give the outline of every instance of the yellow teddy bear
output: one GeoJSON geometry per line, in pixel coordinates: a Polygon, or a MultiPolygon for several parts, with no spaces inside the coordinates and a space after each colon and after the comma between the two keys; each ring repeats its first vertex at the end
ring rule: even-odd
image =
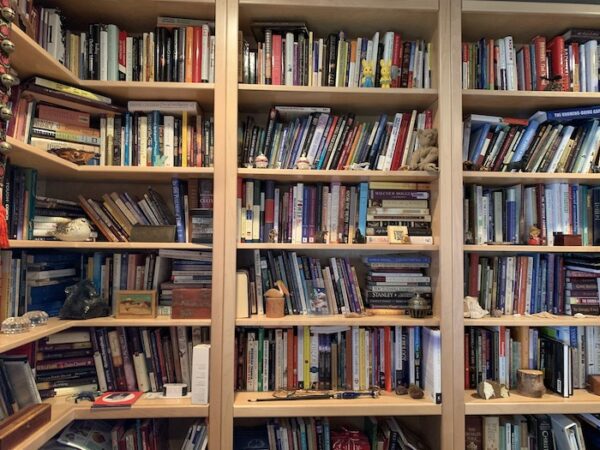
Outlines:
{"type": "Polygon", "coordinates": [[[383,59],[380,62],[381,71],[380,74],[380,84],[381,88],[390,88],[391,84],[391,61],[387,61],[383,59]]]}
{"type": "Polygon", "coordinates": [[[366,59],[362,59],[362,76],[361,81],[362,87],[374,87],[374,69],[372,61],[366,59]]]}

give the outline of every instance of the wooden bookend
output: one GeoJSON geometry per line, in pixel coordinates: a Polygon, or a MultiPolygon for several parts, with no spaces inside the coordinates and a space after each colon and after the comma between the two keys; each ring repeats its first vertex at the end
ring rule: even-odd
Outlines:
{"type": "Polygon", "coordinates": [[[17,448],[33,431],[50,422],[51,416],[51,405],[43,403],[30,405],[22,409],[16,413],[0,422],[0,450],[7,450],[17,448]]]}
{"type": "Polygon", "coordinates": [[[541,398],[544,394],[546,390],[543,381],[543,372],[539,370],[519,369],[517,372],[517,390],[519,394],[529,397],[536,398],[541,398]]]}
{"type": "Polygon", "coordinates": [[[582,235],[573,235],[565,234],[558,232],[554,234],[554,245],[561,246],[582,246],[582,235]]]}
{"type": "Polygon", "coordinates": [[[587,384],[588,390],[592,393],[596,395],[600,395],[600,375],[588,375],[587,384]]]}

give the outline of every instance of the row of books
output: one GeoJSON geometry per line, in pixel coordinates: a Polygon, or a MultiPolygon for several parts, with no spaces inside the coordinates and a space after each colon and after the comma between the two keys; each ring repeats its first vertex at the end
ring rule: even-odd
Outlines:
{"type": "Polygon", "coordinates": [[[195,347],[210,342],[210,329],[205,327],[175,327],[150,329],[145,327],[119,327],[115,329],[99,328],[79,329],[64,331],[43,339],[36,344],[35,353],[36,384],[42,398],[78,393],[84,391],[121,391],[162,392],[164,383],[185,383],[191,391],[194,385],[193,380],[196,365],[203,363],[208,367],[208,361],[197,361],[195,347]]]}
{"type": "Polygon", "coordinates": [[[305,450],[337,448],[374,449],[391,450],[395,448],[411,448],[425,450],[430,449],[422,438],[413,433],[412,429],[394,417],[371,417],[365,417],[361,427],[345,424],[341,427],[337,426],[327,417],[302,417],[274,419],[267,420],[266,424],[253,426],[234,426],[234,450],[243,450],[249,448],[263,450],[292,449],[305,450]],[[346,443],[351,443],[352,447],[348,447],[346,443]]]}
{"type": "Polygon", "coordinates": [[[357,185],[344,185],[333,181],[329,186],[321,184],[277,184],[273,181],[238,179],[238,190],[237,199],[240,242],[329,243],[356,243],[387,242],[387,231],[383,237],[379,231],[392,225],[409,226],[410,244],[432,244],[431,229],[431,216],[428,204],[430,193],[429,183],[364,182],[357,185]]]}
{"type": "Polygon", "coordinates": [[[600,207],[600,187],[563,183],[550,183],[545,185],[541,184],[531,186],[517,185],[506,187],[471,185],[465,189],[464,208],[464,220],[465,242],[477,244],[497,243],[545,245],[555,245],[555,233],[581,235],[582,245],[600,245],[600,218],[597,212],[600,207]],[[533,226],[539,230],[539,237],[531,236],[533,226]]]}
{"type": "Polygon", "coordinates": [[[297,167],[300,160],[306,160],[311,168],[319,170],[347,170],[359,167],[374,170],[397,170],[409,163],[413,153],[417,148],[417,131],[432,128],[432,115],[430,110],[419,113],[415,110],[405,113],[396,113],[392,118],[383,113],[377,120],[363,122],[357,119],[353,113],[342,115],[332,114],[330,108],[322,107],[297,107],[277,106],[270,109],[266,128],[256,124],[254,119],[251,115],[241,125],[238,153],[239,166],[257,166],[265,157],[269,168],[291,169],[297,167]]]}
{"type": "Polygon", "coordinates": [[[508,386],[516,386],[516,373],[518,369],[525,368],[542,370],[544,374],[543,383],[547,389],[565,398],[573,395],[573,390],[586,388],[588,375],[597,373],[598,365],[596,356],[598,341],[600,334],[598,327],[581,327],[573,326],[530,328],[524,334],[512,333],[510,329],[500,325],[500,327],[470,327],[465,330],[465,388],[474,389],[481,380],[500,380],[508,386]]]}
{"type": "Polygon", "coordinates": [[[419,88],[431,88],[431,44],[423,40],[403,41],[400,34],[392,31],[374,34],[371,39],[365,37],[351,38],[343,31],[332,33],[324,38],[319,38],[310,31],[304,23],[253,23],[252,27],[257,47],[253,51],[240,30],[238,40],[238,79],[240,83],[299,86],[362,87],[381,87],[387,83],[387,87],[419,88]]]}
{"type": "Polygon", "coordinates": [[[15,138],[76,163],[91,165],[212,167],[214,151],[214,118],[205,115],[196,102],[144,101],[129,101],[126,110],[110,105],[111,99],[36,76],[24,85],[13,98],[14,117],[8,131],[15,138]],[[99,103],[92,112],[82,103],[90,94],[99,103]],[[65,92],[70,93],[74,90],[82,95],[73,97],[66,105],[62,100],[65,92]],[[45,91],[43,97],[31,94],[32,88],[36,94],[40,89],[45,91]],[[71,153],[74,149],[81,153],[75,160],[71,153]]]}
{"type": "Polygon", "coordinates": [[[90,24],[85,31],[80,32],[67,29],[64,16],[58,8],[35,7],[32,26],[33,38],[56,59],[81,79],[117,81],[169,81],[214,83],[215,49],[214,22],[210,21],[184,18],[158,17],[155,31],[132,34],[114,24],[90,24]]]}
{"type": "Polygon", "coordinates": [[[531,42],[518,47],[511,36],[495,39],[484,38],[474,43],[463,43],[462,52],[463,74],[463,89],[480,89],[546,91],[598,92],[598,41],[600,37],[600,30],[571,29],[560,35],[556,36],[549,40],[544,36],[538,35],[532,38],[531,42]]]}
{"type": "Polygon", "coordinates": [[[4,318],[23,314],[28,311],[43,310],[51,316],[57,316],[66,299],[65,288],[85,279],[92,281],[100,297],[110,305],[114,314],[117,310],[117,293],[122,290],[151,290],[158,291],[158,306],[157,313],[162,316],[171,316],[173,291],[179,289],[211,289],[212,252],[161,249],[156,253],[120,253],[98,252],[91,254],[68,252],[29,252],[14,250],[5,250],[0,253],[0,317],[4,318]]]}
{"type": "Polygon", "coordinates": [[[577,314],[600,315],[600,309],[598,282],[600,278],[600,268],[599,259],[592,255],[578,254],[568,255],[536,254],[501,256],[488,256],[469,253],[465,262],[467,266],[465,271],[468,275],[465,288],[465,294],[478,298],[481,306],[488,311],[499,310],[505,314],[533,314],[543,312],[571,315],[577,314]]]}
{"type": "Polygon", "coordinates": [[[465,426],[466,448],[474,450],[510,450],[514,449],[523,450],[584,450],[598,448],[600,423],[596,414],[586,414],[575,415],[565,415],[561,414],[547,415],[543,414],[531,415],[497,416],[482,416],[470,415],[465,417],[465,426]]]}
{"type": "MultiPolygon", "coordinates": [[[[543,113],[544,121],[538,120],[536,116],[529,120],[483,115],[470,115],[465,119],[463,129],[463,161],[468,162],[471,170],[480,170],[510,172],[585,173],[593,172],[598,165],[598,151],[600,143],[599,113],[596,111],[591,114],[592,118],[583,120],[579,117],[571,121],[548,121],[548,116],[554,117],[553,112],[543,113]]],[[[586,111],[594,111],[593,108],[586,111]]]]}
{"type": "Polygon", "coordinates": [[[430,399],[436,403],[441,403],[440,331],[423,327],[381,327],[377,328],[353,326],[325,327],[316,326],[281,329],[237,329],[236,334],[237,370],[236,375],[236,389],[246,391],[267,391],[290,388],[332,390],[365,390],[375,386],[391,392],[396,386],[414,384],[423,388],[430,399]]]}
{"type": "MultiPolygon", "coordinates": [[[[41,447],[42,450],[73,449],[89,448],[98,449],[111,448],[159,450],[169,447],[169,422],[164,419],[136,419],[132,420],[107,421],[103,420],[87,420],[75,421],[68,425],[58,436],[41,447]],[[104,444],[109,447],[97,447],[104,444]]],[[[208,425],[204,419],[197,419],[188,427],[186,436],[181,445],[181,450],[206,450],[208,442],[208,425]]]]}

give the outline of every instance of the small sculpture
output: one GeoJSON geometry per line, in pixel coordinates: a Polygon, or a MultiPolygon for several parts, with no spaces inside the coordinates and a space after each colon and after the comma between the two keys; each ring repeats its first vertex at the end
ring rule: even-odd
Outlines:
{"type": "Polygon", "coordinates": [[[546,391],[543,381],[544,374],[541,370],[525,369],[517,369],[517,391],[522,395],[534,398],[541,398],[546,391]]]}
{"type": "Polygon", "coordinates": [[[396,395],[407,395],[408,393],[408,389],[406,386],[402,385],[398,385],[397,387],[396,385],[395,391],[396,395]]]}
{"type": "Polygon", "coordinates": [[[424,397],[424,393],[423,389],[418,386],[414,384],[411,384],[408,389],[408,393],[411,398],[416,400],[421,399],[424,397]]]}
{"type": "Polygon", "coordinates": [[[357,228],[355,232],[354,241],[354,243],[361,244],[367,243],[366,242],[366,237],[362,235],[361,231],[357,228]]]}
{"type": "Polygon", "coordinates": [[[374,69],[372,61],[363,58],[362,63],[362,74],[361,83],[362,87],[374,87],[374,69]]]}
{"type": "Polygon", "coordinates": [[[562,77],[561,75],[557,75],[551,78],[547,77],[541,77],[542,79],[547,81],[548,83],[546,87],[543,89],[546,91],[562,91],[562,77]]]}
{"type": "Polygon", "coordinates": [[[467,230],[466,229],[464,241],[465,239],[465,244],[472,244],[474,243],[473,234],[471,230],[467,230]]]}
{"type": "Polygon", "coordinates": [[[420,296],[417,292],[408,302],[408,308],[411,318],[419,318],[421,319],[425,317],[430,308],[428,300],[420,296]]]}
{"type": "Polygon", "coordinates": [[[540,238],[541,231],[537,226],[533,225],[530,227],[529,234],[528,245],[541,245],[541,236],[540,238]]]}
{"type": "Polygon", "coordinates": [[[368,162],[364,162],[362,163],[354,163],[347,167],[347,169],[352,170],[369,170],[369,167],[370,163],[368,162]]]}
{"type": "Polygon", "coordinates": [[[326,230],[319,230],[315,235],[314,239],[315,243],[327,243],[327,239],[328,231],[326,230]]]}
{"type": "Polygon", "coordinates": [[[98,156],[94,153],[81,151],[73,148],[54,148],[48,150],[48,153],[52,153],[61,158],[78,165],[87,165],[89,161],[98,156]]]}
{"type": "Polygon", "coordinates": [[[285,301],[284,299],[285,295],[290,295],[283,281],[279,280],[275,282],[276,288],[272,288],[266,291],[264,295],[265,296],[266,316],[270,318],[279,318],[284,317],[285,313],[285,301]]]}
{"type": "Polygon", "coordinates": [[[58,314],[61,319],[79,320],[100,317],[104,317],[110,315],[110,308],[108,304],[98,293],[92,282],[86,279],[66,288],[65,287],[66,299],[58,314]]]}
{"type": "Polygon", "coordinates": [[[276,229],[271,229],[268,236],[269,243],[276,243],[278,239],[278,233],[276,229]]]}
{"type": "Polygon", "coordinates": [[[400,170],[413,170],[438,171],[437,163],[439,153],[437,145],[437,129],[424,129],[417,131],[417,138],[418,146],[411,156],[408,166],[403,166],[400,170]]]}
{"type": "Polygon", "coordinates": [[[310,162],[307,156],[303,155],[298,158],[298,160],[296,164],[296,168],[300,170],[310,170],[311,168],[310,162]]]}
{"type": "Polygon", "coordinates": [[[464,313],[464,317],[467,318],[477,319],[482,318],[490,314],[489,312],[481,307],[478,302],[478,300],[474,297],[466,296],[463,301],[464,313]]]}
{"type": "Polygon", "coordinates": [[[492,310],[492,317],[497,318],[501,317],[503,315],[503,311],[497,308],[496,308],[492,310]]]}
{"type": "Polygon", "coordinates": [[[255,159],[254,163],[255,163],[256,168],[260,168],[263,169],[268,167],[269,161],[267,157],[262,153],[260,153],[255,159]]]}
{"type": "Polygon", "coordinates": [[[483,399],[488,400],[490,399],[507,398],[509,397],[509,390],[507,386],[496,381],[484,380],[478,384],[477,389],[477,394],[483,399]]]}
{"type": "Polygon", "coordinates": [[[92,232],[92,227],[86,218],[79,218],[63,223],[58,223],[54,232],[54,237],[61,241],[72,242],[82,242],[91,240],[92,232]]]}
{"type": "Polygon", "coordinates": [[[380,74],[380,84],[381,88],[391,88],[391,61],[382,59],[380,62],[380,67],[381,71],[380,74]]]}
{"type": "Polygon", "coordinates": [[[463,171],[470,171],[474,170],[474,166],[472,162],[467,160],[463,162],[463,171]]]}

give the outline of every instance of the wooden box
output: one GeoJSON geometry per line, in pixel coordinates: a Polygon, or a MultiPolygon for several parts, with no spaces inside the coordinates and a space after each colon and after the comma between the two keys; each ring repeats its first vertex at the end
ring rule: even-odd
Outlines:
{"type": "Polygon", "coordinates": [[[132,227],[132,231],[130,237],[130,242],[174,242],[176,227],[173,225],[156,226],[148,225],[136,225],[132,227]]]}
{"type": "Polygon", "coordinates": [[[600,395],[600,375],[588,375],[588,390],[594,394],[596,395],[600,395]]]}
{"type": "Polygon", "coordinates": [[[559,233],[554,233],[554,245],[561,246],[582,246],[582,239],[581,235],[574,235],[559,233]]]}
{"type": "Polygon", "coordinates": [[[209,288],[174,288],[172,295],[172,307],[171,318],[176,319],[211,319],[211,306],[212,290],[209,288]]]}
{"type": "Polygon", "coordinates": [[[9,417],[0,422],[0,450],[6,450],[19,448],[24,439],[28,438],[34,431],[51,421],[51,405],[46,403],[30,405],[26,407],[9,417]]]}

